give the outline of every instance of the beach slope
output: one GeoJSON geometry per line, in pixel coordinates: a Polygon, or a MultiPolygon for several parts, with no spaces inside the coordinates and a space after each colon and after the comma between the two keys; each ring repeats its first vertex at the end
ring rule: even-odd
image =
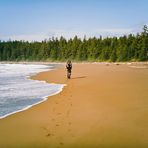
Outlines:
{"type": "Polygon", "coordinates": [[[0,120],[0,147],[4,148],[15,147],[27,147],[39,148],[37,147],[46,148],[56,148],[60,147],[67,148],[104,148],[111,147],[115,148],[128,147],[141,148],[148,147],[148,72],[148,68],[139,68],[131,67],[125,64],[121,65],[111,64],[73,64],[73,70],[72,79],[68,80],[66,78],[66,74],[65,67],[61,67],[52,71],[39,73],[31,79],[44,80],[49,83],[53,83],[68,84],[64,87],[63,91],[56,95],[49,97],[48,100],[25,111],[17,113],[6,118],[0,120]]]}

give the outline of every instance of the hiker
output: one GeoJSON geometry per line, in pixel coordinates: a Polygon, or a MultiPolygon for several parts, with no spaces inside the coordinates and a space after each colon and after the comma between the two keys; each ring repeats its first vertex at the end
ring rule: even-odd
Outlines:
{"type": "Polygon", "coordinates": [[[67,78],[70,79],[71,77],[72,66],[72,62],[69,60],[68,60],[66,65],[67,73],[67,78]]]}

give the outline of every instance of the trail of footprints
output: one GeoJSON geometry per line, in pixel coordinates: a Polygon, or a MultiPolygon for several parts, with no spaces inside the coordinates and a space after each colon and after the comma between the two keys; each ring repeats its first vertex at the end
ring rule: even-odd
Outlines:
{"type": "MultiPolygon", "coordinates": [[[[71,99],[72,95],[70,95],[70,97],[68,99],[68,105],[69,103],[68,107],[69,106],[68,110],[62,113],[60,112],[55,114],[57,115],[55,117],[51,119],[52,124],[55,126],[55,131],[56,130],[58,129],[56,128],[60,128],[60,124],[61,124],[63,123],[58,123],[56,117],[59,116],[63,116],[63,119],[62,119],[64,122],[64,118],[68,118],[70,117],[70,114],[71,110],[73,103],[72,105],[72,101],[71,99]]],[[[51,130],[45,127],[42,127],[42,129],[46,132],[46,136],[47,138],[51,137],[49,138],[53,137],[57,138],[57,142],[60,138],[61,140],[59,141],[59,145],[61,146],[65,144],[62,142],[62,137],[56,137],[56,134],[55,133],[56,131],[55,132],[51,131],[49,131],[51,130]]],[[[71,120],[69,118],[68,121],[67,123],[64,123],[68,125],[67,130],[67,132],[71,133],[71,134],[70,133],[71,137],[75,137],[74,136],[71,132],[72,132],[71,125],[73,124],[69,121],[71,120]]],[[[56,111],[56,107],[57,105],[61,104],[60,103],[58,99],[55,103],[55,105],[56,105],[52,110],[54,114],[56,111]]]]}

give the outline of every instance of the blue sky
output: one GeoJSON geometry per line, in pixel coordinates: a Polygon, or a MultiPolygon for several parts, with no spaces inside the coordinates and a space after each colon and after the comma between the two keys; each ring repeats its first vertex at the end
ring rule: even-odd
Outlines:
{"type": "Polygon", "coordinates": [[[105,36],[119,36],[125,34],[138,32],[142,28],[144,24],[148,24],[148,17],[147,13],[148,9],[148,0],[0,0],[0,40],[6,40],[10,39],[15,40],[30,40],[28,41],[37,40],[42,40],[46,38],[57,37],[62,35],[67,38],[74,37],[72,36],[77,35],[80,37],[84,37],[85,34],[88,37],[92,37],[94,36],[99,37],[100,35],[105,36]]]}

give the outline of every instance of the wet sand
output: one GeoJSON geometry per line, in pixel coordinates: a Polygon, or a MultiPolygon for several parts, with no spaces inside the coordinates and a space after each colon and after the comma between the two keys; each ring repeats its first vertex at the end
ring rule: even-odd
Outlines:
{"type": "Polygon", "coordinates": [[[45,80],[46,82],[53,83],[67,84],[62,92],[54,96],[50,96],[48,100],[25,111],[21,112],[0,120],[0,147],[4,148],[15,147],[22,147],[61,148],[59,147],[68,148],[111,148],[109,147],[117,148],[121,147],[125,148],[144,148],[148,147],[148,65],[129,65],[125,64],[121,65],[111,64],[106,64],[73,64],[73,72],[72,79],[68,80],[66,79],[65,66],[52,71],[40,73],[32,78],[39,80],[45,80]]]}

